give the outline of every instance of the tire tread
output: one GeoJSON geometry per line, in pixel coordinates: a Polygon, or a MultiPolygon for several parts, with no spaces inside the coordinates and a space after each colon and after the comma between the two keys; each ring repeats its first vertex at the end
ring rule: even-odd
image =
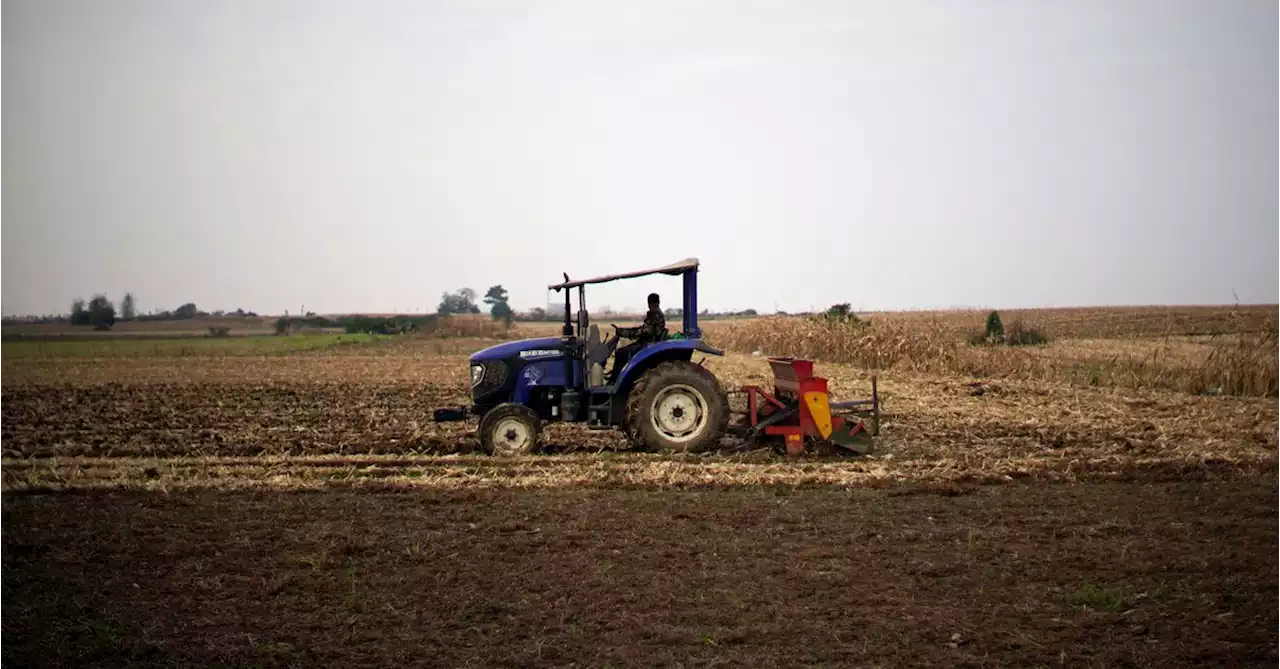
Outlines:
{"type": "Polygon", "coordinates": [[[625,424],[626,436],[635,449],[651,451],[656,449],[646,438],[647,417],[645,409],[647,390],[656,382],[660,384],[664,377],[675,374],[684,377],[690,373],[708,386],[712,396],[706,397],[711,422],[708,433],[689,444],[658,450],[695,451],[717,444],[727,429],[729,414],[728,398],[718,378],[702,366],[686,360],[678,360],[660,363],[644,373],[636,382],[628,395],[625,424]]]}

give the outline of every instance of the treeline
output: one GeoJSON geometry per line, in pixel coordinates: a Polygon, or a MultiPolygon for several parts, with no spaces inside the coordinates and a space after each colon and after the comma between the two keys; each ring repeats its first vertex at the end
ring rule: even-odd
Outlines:
{"type": "Polygon", "coordinates": [[[306,328],[317,329],[327,329],[342,328],[346,333],[383,334],[407,334],[419,332],[430,332],[438,327],[440,318],[437,314],[414,316],[399,316],[383,317],[356,315],[333,317],[317,316],[313,312],[301,317],[280,317],[275,324],[275,334],[287,335],[306,328]]]}
{"type": "MultiPolygon", "coordinates": [[[[111,301],[102,295],[96,295],[86,304],[83,299],[78,298],[74,301],[69,320],[72,325],[92,325],[95,330],[105,330],[114,325],[116,318],[115,308],[111,301]]],[[[132,295],[126,295],[130,305],[132,305],[132,295]]]]}
{"type": "MultiPolygon", "coordinates": [[[[758,316],[758,312],[754,309],[748,309],[737,311],[713,311],[708,309],[704,309],[698,312],[698,316],[699,320],[710,320],[734,318],[748,318],[758,316]]],[[[669,308],[664,310],[664,316],[668,319],[676,319],[683,318],[683,308],[669,308]]]]}
{"type": "MultiPolygon", "coordinates": [[[[462,288],[453,292],[443,292],[435,315],[378,317],[355,315],[329,318],[308,312],[301,316],[287,316],[276,319],[276,333],[289,333],[303,328],[326,329],[341,328],[352,333],[400,333],[424,331],[436,328],[441,317],[458,314],[481,314],[483,309],[477,302],[478,292],[469,288],[462,288]]],[[[127,293],[122,300],[118,313],[114,303],[104,295],[96,295],[87,302],[80,297],[73,301],[70,315],[25,316],[4,318],[4,324],[41,323],[63,323],[92,326],[96,329],[109,329],[118,321],[168,321],[212,317],[260,317],[257,313],[238,308],[230,312],[219,310],[208,312],[200,309],[191,301],[174,309],[138,313],[133,293],[127,293]]],[[[519,313],[510,307],[507,289],[499,284],[489,287],[482,300],[491,318],[509,323],[514,321],[531,322],[557,322],[563,319],[563,310],[534,307],[519,313]]],[[[699,312],[699,318],[705,320],[756,317],[757,310],[715,311],[704,309],[699,312]]],[[[642,317],[643,313],[627,314],[615,312],[605,307],[598,314],[607,317],[642,317]]],[[[670,321],[683,318],[683,309],[669,308],[663,312],[670,321]]]]}
{"type": "Polygon", "coordinates": [[[72,303],[70,313],[38,316],[5,317],[3,324],[39,324],[62,323],[78,326],[91,326],[99,330],[109,330],[116,322],[139,321],[166,321],[192,319],[203,317],[258,317],[257,313],[239,308],[230,312],[219,310],[208,312],[199,309],[195,303],[186,303],[172,310],[161,310],[148,313],[137,313],[136,297],[131,293],[126,293],[122,300],[118,312],[114,302],[105,295],[97,294],[88,301],[78,297],[72,303]]]}
{"type": "Polygon", "coordinates": [[[194,303],[187,303],[171,311],[164,310],[148,314],[140,314],[135,319],[139,321],[157,321],[180,320],[208,317],[247,317],[256,318],[260,316],[256,313],[238,308],[230,312],[219,310],[208,312],[198,309],[194,303]]]}
{"type": "MultiPolygon", "coordinates": [[[[523,313],[518,312],[513,315],[513,320],[533,322],[558,322],[563,320],[563,307],[552,310],[539,307],[534,307],[523,313]]],[[[736,318],[749,318],[759,316],[758,312],[753,309],[749,309],[734,311],[712,311],[708,309],[699,310],[699,320],[710,320],[736,318]]],[[[594,318],[608,317],[643,319],[643,312],[637,313],[621,313],[608,308],[604,308],[599,311],[593,311],[594,318]]],[[[683,318],[683,310],[679,308],[663,309],[664,317],[669,321],[683,318]]]]}
{"type": "MultiPolygon", "coordinates": [[[[533,307],[524,312],[515,312],[508,303],[508,291],[500,284],[489,287],[483,299],[492,318],[510,323],[514,321],[537,322],[557,322],[563,320],[563,308],[554,308],[533,307]]],[[[451,293],[443,293],[437,309],[438,315],[443,316],[455,314],[478,314],[482,312],[480,305],[476,303],[477,292],[469,288],[463,288],[451,293]]],[[[705,309],[699,312],[699,317],[703,319],[746,317],[758,316],[756,309],[747,309],[739,311],[715,312],[705,309]]],[[[667,308],[663,314],[669,319],[683,318],[683,310],[679,308],[667,308]]],[[[634,316],[643,314],[619,314],[604,307],[599,315],[634,316]]]]}

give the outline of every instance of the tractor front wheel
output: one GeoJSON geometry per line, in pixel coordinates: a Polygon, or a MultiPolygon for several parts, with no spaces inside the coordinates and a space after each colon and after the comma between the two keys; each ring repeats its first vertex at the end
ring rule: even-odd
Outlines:
{"type": "Polygon", "coordinates": [[[689,452],[698,451],[718,444],[727,427],[729,415],[727,396],[714,376],[703,367],[686,361],[673,361],[660,364],[647,372],[639,379],[629,394],[627,416],[627,433],[637,445],[651,450],[689,452]]]}
{"type": "Polygon", "coordinates": [[[505,403],[495,407],[485,414],[479,424],[479,435],[481,450],[490,455],[506,456],[537,453],[542,420],[528,407],[517,404],[505,403]]]}

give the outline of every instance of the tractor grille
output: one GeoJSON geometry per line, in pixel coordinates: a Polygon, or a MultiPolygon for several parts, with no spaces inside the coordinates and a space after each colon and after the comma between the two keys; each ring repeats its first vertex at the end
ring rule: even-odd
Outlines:
{"type": "Polygon", "coordinates": [[[508,371],[505,363],[498,361],[487,361],[480,364],[483,368],[483,375],[480,381],[472,390],[473,398],[478,400],[496,391],[502,389],[507,379],[508,371]]]}

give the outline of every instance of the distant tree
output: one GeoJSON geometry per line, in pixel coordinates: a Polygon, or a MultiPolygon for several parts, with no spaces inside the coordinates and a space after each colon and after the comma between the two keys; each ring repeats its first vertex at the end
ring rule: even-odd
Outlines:
{"type": "Polygon", "coordinates": [[[830,318],[843,320],[849,318],[852,314],[852,312],[850,303],[833,304],[825,313],[826,316],[830,318]]]}
{"type": "Polygon", "coordinates": [[[114,325],[116,318],[115,308],[111,301],[103,295],[96,295],[90,301],[87,308],[90,324],[97,330],[105,330],[109,329],[114,325]]]}
{"type": "Polygon", "coordinates": [[[754,309],[749,308],[742,311],[741,314],[743,316],[754,317],[758,315],[758,312],[754,309]]]}
{"type": "Polygon", "coordinates": [[[514,312],[506,302],[500,302],[494,304],[491,308],[490,312],[493,319],[501,320],[509,325],[514,318],[514,312]]]}
{"type": "Polygon", "coordinates": [[[171,315],[173,319],[191,319],[201,315],[195,304],[191,302],[184,304],[173,311],[171,315]]]}
{"type": "Polygon", "coordinates": [[[90,319],[85,300],[81,298],[76,298],[73,303],[71,310],[70,321],[70,325],[90,325],[90,319]]]}
{"type": "Polygon", "coordinates": [[[490,306],[490,313],[493,318],[501,320],[507,323],[511,322],[513,312],[508,303],[508,291],[499,284],[489,288],[484,298],[484,302],[490,306]]]}
{"type": "Polygon", "coordinates": [[[1004,326],[997,311],[993,310],[987,315],[985,329],[987,339],[994,342],[999,341],[1003,341],[1005,334],[1004,326]]]}
{"type": "Polygon", "coordinates": [[[476,292],[469,288],[464,288],[454,293],[443,293],[442,298],[437,310],[439,315],[480,313],[479,307],[475,304],[476,292]]]}
{"type": "Polygon", "coordinates": [[[544,321],[548,320],[548,315],[547,310],[541,307],[534,307],[529,310],[528,314],[530,321],[544,321]]]}
{"type": "Polygon", "coordinates": [[[851,308],[850,303],[839,303],[831,306],[825,311],[813,317],[831,322],[859,327],[863,327],[868,324],[864,321],[860,320],[851,308]]]}
{"type": "Polygon", "coordinates": [[[136,303],[134,295],[130,292],[127,292],[122,300],[120,310],[121,320],[130,321],[136,318],[136,303]]]}

